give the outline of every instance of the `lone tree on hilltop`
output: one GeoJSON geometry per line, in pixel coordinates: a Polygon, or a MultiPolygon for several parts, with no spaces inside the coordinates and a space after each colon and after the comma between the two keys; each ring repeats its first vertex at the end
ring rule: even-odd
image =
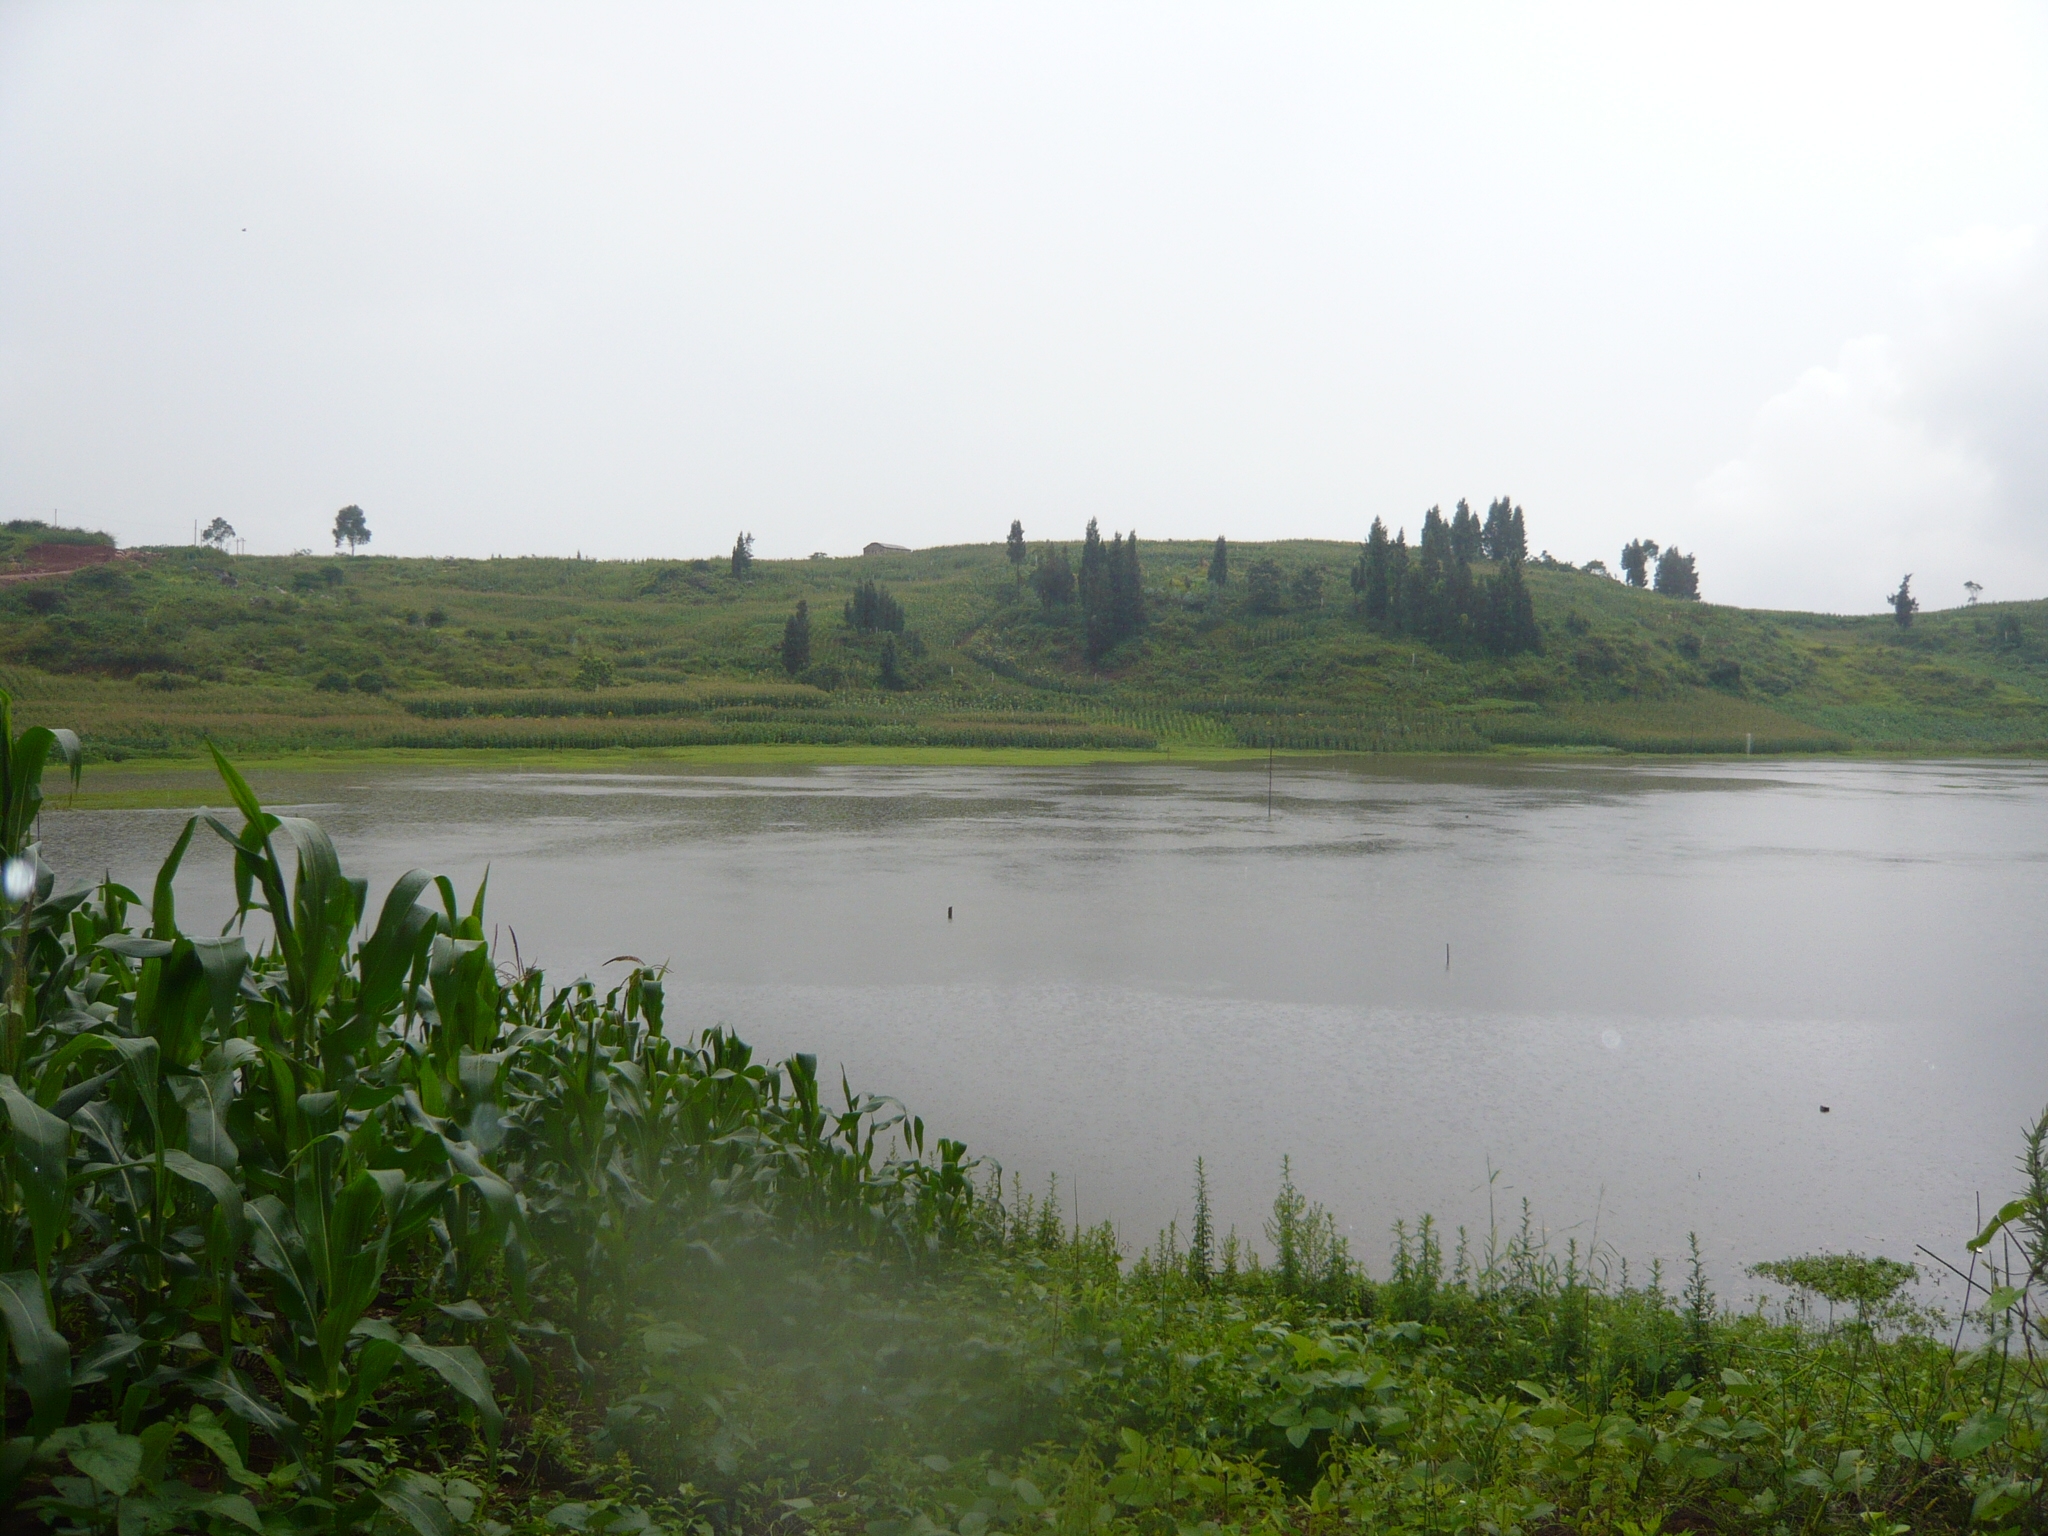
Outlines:
{"type": "Polygon", "coordinates": [[[1654,581],[1654,590],[1662,595],[1691,600],[1698,600],[1698,581],[1694,556],[1684,555],[1674,546],[1662,551],[1657,560],[1654,581]]]}
{"type": "Polygon", "coordinates": [[[1632,540],[1621,552],[1620,561],[1627,584],[1640,589],[1649,586],[1649,564],[1657,558],[1660,552],[1658,544],[1651,540],[1632,540]]]}
{"type": "Polygon", "coordinates": [[[810,662],[810,624],[807,601],[799,600],[793,613],[786,622],[781,647],[781,659],[786,672],[792,676],[798,675],[810,662]]]}
{"type": "Polygon", "coordinates": [[[236,536],[236,529],[223,518],[216,516],[200,535],[200,543],[222,551],[236,536]]]}
{"type": "Polygon", "coordinates": [[[1013,520],[1007,536],[1007,555],[1012,566],[1021,570],[1026,558],[1026,548],[1024,531],[1020,520],[1013,520]]]}
{"type": "Polygon", "coordinates": [[[372,536],[363,511],[359,506],[351,504],[337,511],[333,528],[334,543],[339,549],[345,542],[352,556],[357,548],[370,542],[372,536]]]}
{"type": "Polygon", "coordinates": [[[1887,596],[1886,601],[1893,611],[1896,623],[1902,629],[1910,628],[1914,614],[1920,607],[1919,600],[1910,593],[1911,572],[1902,577],[1898,590],[1887,596]]]}
{"type": "Polygon", "coordinates": [[[1220,535],[1216,538],[1208,569],[1207,580],[1211,585],[1222,586],[1227,584],[1229,577],[1227,544],[1225,538],[1220,535]]]}
{"type": "Polygon", "coordinates": [[[753,559],[754,536],[746,531],[738,535],[731,555],[730,566],[731,574],[736,578],[744,578],[750,575],[753,559]]]}
{"type": "Polygon", "coordinates": [[[1967,580],[1963,583],[1967,596],[1966,601],[1968,605],[1976,605],[1983,589],[1982,585],[1972,580],[1967,580]]]}

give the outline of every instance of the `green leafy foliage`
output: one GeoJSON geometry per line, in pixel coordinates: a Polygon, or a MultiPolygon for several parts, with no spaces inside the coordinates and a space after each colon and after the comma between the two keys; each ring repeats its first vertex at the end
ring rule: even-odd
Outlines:
{"type": "MultiPolygon", "coordinates": [[[[853,1095],[828,1108],[809,1058],[766,1068],[720,1031],[681,1046],[662,1034],[663,981],[644,967],[602,996],[586,982],[549,993],[539,972],[500,973],[485,946],[481,889],[466,907],[449,884],[416,870],[397,881],[370,928],[366,893],[317,824],[268,812],[231,762],[215,759],[240,825],[209,814],[186,822],[146,903],[114,883],[53,897],[48,881],[15,913],[0,988],[9,1001],[0,1097],[6,1130],[0,1173],[0,1302],[9,1372],[29,1411],[11,1418],[0,1478],[28,1484],[44,1517],[76,1529],[202,1529],[283,1519],[297,1530],[359,1530],[387,1514],[417,1529],[454,1530],[473,1518],[477,1489],[444,1476],[446,1461],[491,1463],[505,1432],[504,1380],[530,1392],[537,1353],[580,1366],[671,1296],[677,1276],[833,1249],[918,1269],[957,1237],[974,1204],[964,1149],[942,1140],[927,1159],[923,1129],[889,1101],[853,1095]],[[174,882],[194,835],[218,835],[232,848],[239,927],[260,918],[268,939],[193,937],[178,926],[174,882]],[[245,1491],[208,1490],[172,1465],[180,1441],[245,1491]]],[[[45,731],[7,739],[12,765],[59,740],[45,731]]]]}

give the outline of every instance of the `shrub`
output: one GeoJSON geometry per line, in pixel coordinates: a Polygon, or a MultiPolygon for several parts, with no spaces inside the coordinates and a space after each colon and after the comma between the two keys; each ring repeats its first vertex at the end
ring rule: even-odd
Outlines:
{"type": "Polygon", "coordinates": [[[367,694],[376,695],[383,693],[388,685],[387,680],[381,672],[374,670],[365,670],[357,675],[354,681],[354,687],[359,691],[367,694]]]}
{"type": "Polygon", "coordinates": [[[336,693],[346,693],[351,685],[349,677],[343,672],[336,670],[330,670],[322,675],[314,684],[317,691],[336,693]]]}

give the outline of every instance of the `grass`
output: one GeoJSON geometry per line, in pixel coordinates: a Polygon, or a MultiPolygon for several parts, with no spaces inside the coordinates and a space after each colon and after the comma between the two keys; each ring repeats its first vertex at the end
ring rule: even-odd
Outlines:
{"type": "Polygon", "coordinates": [[[1924,614],[1905,632],[1888,618],[1769,613],[1667,599],[1552,563],[1527,569],[1544,648],[1509,660],[1381,632],[1355,615],[1344,579],[1356,547],[1314,540],[1234,547],[1237,568],[1269,556],[1289,572],[1321,566],[1330,597],[1317,607],[1254,615],[1241,585],[1207,586],[1207,544],[1144,544],[1149,624],[1095,668],[1084,664],[1073,614],[1041,610],[998,546],[962,546],[855,559],[760,562],[741,580],[720,560],[605,562],[541,559],[231,558],[209,550],[162,549],[61,577],[0,585],[0,675],[25,718],[74,723],[94,761],[196,757],[207,740],[252,757],[388,748],[392,751],[874,747],[913,757],[933,751],[1203,753],[1220,749],[1344,752],[1596,749],[1630,752],[2038,752],[2048,749],[2048,603],[2001,604],[1924,614]],[[854,634],[838,615],[858,580],[879,579],[905,606],[901,692],[879,687],[881,637],[854,634]],[[783,622],[801,598],[812,610],[812,663],[793,681],[779,663],[783,622]]]}

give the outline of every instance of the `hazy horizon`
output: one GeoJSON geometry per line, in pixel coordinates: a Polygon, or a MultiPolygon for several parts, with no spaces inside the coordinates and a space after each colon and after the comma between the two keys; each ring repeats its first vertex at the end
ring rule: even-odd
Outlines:
{"type": "Polygon", "coordinates": [[[2048,19],[2030,6],[1459,10],[1004,7],[127,6],[22,2],[0,10],[0,514],[104,527],[126,544],[177,542],[222,515],[261,553],[328,549],[335,508],[364,506],[379,554],[712,556],[749,528],[763,557],[995,541],[1016,517],[1032,537],[1077,540],[1088,517],[1155,539],[1359,539],[1375,515],[1414,532],[1426,507],[1510,495],[1527,510],[1532,546],[1579,563],[1646,536],[1696,553],[1707,600],[1782,608],[1874,612],[1905,570],[1927,606],[2048,595],[2048,19]]]}

